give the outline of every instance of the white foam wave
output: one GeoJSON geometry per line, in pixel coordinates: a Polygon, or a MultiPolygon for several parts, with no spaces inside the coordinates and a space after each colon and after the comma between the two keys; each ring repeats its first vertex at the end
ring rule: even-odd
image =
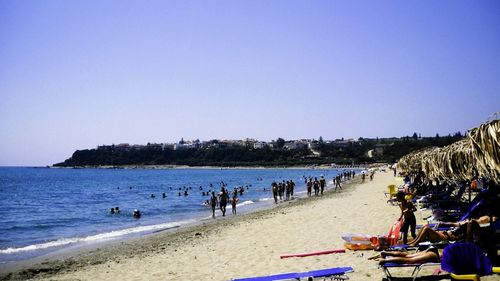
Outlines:
{"type": "Polygon", "coordinates": [[[10,254],[22,252],[38,250],[45,249],[53,247],[64,246],[71,244],[82,242],[92,242],[103,241],[117,238],[123,236],[136,233],[163,230],[180,226],[194,221],[192,220],[186,220],[188,221],[175,222],[152,225],[142,226],[130,228],[108,232],[90,236],[85,237],[65,238],[52,241],[44,243],[31,245],[23,247],[15,248],[0,249],[0,254],[10,254]]]}
{"type": "Polygon", "coordinates": [[[271,200],[273,198],[260,198],[259,200],[260,202],[267,201],[271,200]]]}
{"type": "Polygon", "coordinates": [[[250,200],[246,200],[248,201],[244,201],[241,203],[237,204],[238,208],[240,206],[251,205],[249,204],[254,204],[254,202],[250,200]]]}

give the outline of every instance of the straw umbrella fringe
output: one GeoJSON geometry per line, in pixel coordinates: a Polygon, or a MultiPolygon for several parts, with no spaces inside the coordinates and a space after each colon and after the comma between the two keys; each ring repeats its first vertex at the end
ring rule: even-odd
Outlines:
{"type": "Polygon", "coordinates": [[[476,128],[469,130],[468,137],[464,139],[442,148],[433,147],[413,152],[402,157],[398,162],[398,168],[404,172],[417,172],[422,171],[430,177],[436,177],[451,181],[462,181],[469,180],[478,175],[489,178],[498,185],[500,182],[500,120],[493,120],[476,128]]]}

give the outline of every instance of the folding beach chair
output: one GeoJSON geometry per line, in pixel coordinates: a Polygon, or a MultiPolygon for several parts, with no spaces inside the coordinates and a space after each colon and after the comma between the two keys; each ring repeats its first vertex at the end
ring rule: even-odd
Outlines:
{"type": "Polygon", "coordinates": [[[246,278],[232,279],[232,281],[263,281],[286,280],[299,280],[313,278],[323,278],[323,280],[327,280],[327,278],[331,280],[347,280],[348,276],[344,274],[354,271],[352,267],[334,267],[336,268],[331,268],[304,272],[279,274],[266,276],[254,277],[246,278]]]}

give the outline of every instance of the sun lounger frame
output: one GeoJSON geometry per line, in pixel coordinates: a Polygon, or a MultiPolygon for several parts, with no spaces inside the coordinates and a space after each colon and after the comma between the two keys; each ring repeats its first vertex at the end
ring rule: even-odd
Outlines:
{"type": "Polygon", "coordinates": [[[378,266],[382,268],[386,278],[390,281],[390,280],[394,280],[399,278],[401,277],[396,277],[392,275],[389,269],[390,268],[414,267],[413,271],[410,278],[414,281],[419,277],[419,274],[422,268],[430,266],[441,266],[441,263],[433,263],[413,264],[403,264],[391,263],[387,263],[383,265],[378,266]]]}

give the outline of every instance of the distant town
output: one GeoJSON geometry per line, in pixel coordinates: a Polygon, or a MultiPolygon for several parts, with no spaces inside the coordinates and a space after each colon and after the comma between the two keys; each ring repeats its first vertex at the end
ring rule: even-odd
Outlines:
{"type": "Polygon", "coordinates": [[[286,141],[280,138],[277,139],[270,142],[266,142],[248,138],[243,140],[212,140],[208,141],[192,140],[185,141],[183,138],[178,143],[149,143],[145,145],[124,143],[108,145],[103,145],[97,146],[97,150],[115,150],[119,151],[142,150],[152,148],[157,148],[162,150],[169,149],[177,150],[188,149],[228,148],[239,146],[248,148],[259,149],[269,148],[272,149],[282,149],[293,150],[306,148],[313,149],[317,148],[322,141],[327,144],[331,144],[337,146],[342,147],[359,144],[359,139],[340,139],[332,141],[323,141],[320,137],[320,140],[308,139],[294,140],[286,141]]]}
{"type": "Polygon", "coordinates": [[[336,163],[340,164],[386,162],[393,162],[409,152],[431,146],[446,146],[464,137],[461,132],[443,137],[437,135],[433,137],[422,137],[415,132],[412,136],[383,138],[366,138],[325,140],[321,137],[313,139],[285,140],[281,138],[268,142],[248,138],[241,140],[212,140],[206,141],[182,139],[175,143],[159,143],[133,144],[123,143],[107,145],[99,145],[94,149],[77,150],[70,158],[54,166],[146,165],[183,165],[198,166],[202,165],[221,166],[251,166],[258,165],[269,166],[284,165],[289,166],[314,164],[327,164],[336,163]]]}

